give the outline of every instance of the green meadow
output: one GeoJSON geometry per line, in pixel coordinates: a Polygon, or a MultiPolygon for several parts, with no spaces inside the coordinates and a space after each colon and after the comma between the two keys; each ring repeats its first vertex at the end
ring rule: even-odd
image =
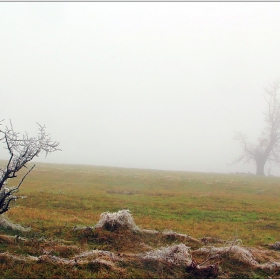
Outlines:
{"type": "Polygon", "coordinates": [[[15,222],[25,226],[31,226],[33,230],[45,235],[56,236],[58,230],[62,235],[66,228],[78,225],[87,225],[91,226],[97,223],[102,212],[115,212],[122,209],[130,209],[137,225],[142,228],[161,230],[168,229],[198,237],[209,236],[225,238],[239,237],[246,245],[262,245],[274,241],[280,240],[280,213],[279,209],[280,195],[280,177],[259,177],[241,174],[219,174],[149,170],[73,165],[66,165],[44,164],[38,163],[35,168],[26,179],[22,186],[19,194],[28,197],[19,200],[7,216],[15,222]]]}
{"type": "MultiPolygon", "coordinates": [[[[268,248],[269,244],[280,241],[280,177],[260,177],[244,174],[222,174],[149,170],[77,165],[49,164],[37,163],[35,168],[26,178],[18,194],[26,197],[17,201],[5,216],[14,223],[31,228],[29,232],[20,233],[14,230],[0,229],[0,251],[14,254],[40,256],[49,243],[44,245],[37,240],[50,240],[62,246],[55,255],[69,257],[74,251],[94,249],[130,252],[141,252],[139,244],[148,244],[152,248],[170,245],[174,240],[127,233],[101,233],[90,235],[80,235],[72,231],[75,226],[93,226],[99,222],[101,212],[116,212],[122,209],[129,209],[137,226],[142,229],[147,229],[160,231],[169,230],[187,235],[200,240],[206,236],[227,241],[241,240],[243,246],[268,248]],[[25,245],[6,242],[6,235],[13,236],[17,234],[29,240],[25,245]],[[34,239],[38,241],[35,247],[34,239]]],[[[60,266],[40,263],[33,264],[29,267],[20,262],[10,263],[5,258],[0,266],[3,278],[172,278],[193,277],[181,271],[160,272],[158,267],[153,270],[138,265],[123,264],[123,274],[87,267],[69,270],[60,266]],[[35,270],[41,270],[40,275],[36,274],[35,270]]],[[[222,269],[229,274],[222,274],[223,278],[246,278],[267,277],[271,275],[261,272],[249,272],[246,267],[237,273],[236,267],[241,268],[240,264],[230,262],[231,267],[227,265],[222,269]]]]}

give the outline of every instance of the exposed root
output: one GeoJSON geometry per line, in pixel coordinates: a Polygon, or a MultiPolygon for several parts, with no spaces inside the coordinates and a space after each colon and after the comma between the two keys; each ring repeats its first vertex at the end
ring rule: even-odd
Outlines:
{"type": "Polygon", "coordinates": [[[146,262],[149,261],[155,261],[164,263],[168,263],[172,265],[180,266],[185,267],[186,271],[190,273],[192,277],[197,278],[216,278],[219,272],[219,268],[218,263],[207,265],[202,266],[197,264],[192,258],[192,256],[189,250],[190,248],[181,243],[181,244],[168,247],[164,247],[160,249],[151,251],[144,254],[138,255],[138,257],[146,262]]]}
{"type": "MultiPolygon", "coordinates": [[[[229,260],[233,260],[238,261],[246,265],[252,269],[259,269],[276,272],[280,270],[280,262],[274,261],[273,256],[278,257],[278,253],[273,251],[251,248],[246,248],[236,245],[221,247],[213,247],[207,246],[191,252],[189,247],[182,243],[167,247],[163,247],[143,253],[121,253],[115,254],[109,251],[97,250],[86,251],[76,254],[80,249],[79,247],[72,245],[67,246],[59,244],[52,246],[49,244],[45,248],[42,255],[38,257],[30,256],[21,256],[8,253],[0,253],[0,262],[9,262],[13,261],[26,263],[31,262],[43,262],[58,265],[67,266],[71,269],[86,265],[87,268],[97,271],[104,269],[109,269],[121,275],[126,272],[119,263],[139,261],[159,267],[166,266],[166,269],[171,269],[173,265],[180,269],[184,268],[191,278],[218,278],[220,271],[219,263],[229,260]],[[200,256],[204,257],[204,261],[199,264],[193,258],[193,256],[200,256]],[[60,254],[66,251],[65,256],[69,256],[69,252],[75,254],[67,258],[60,254]],[[60,257],[52,255],[58,252],[60,257]]],[[[4,242],[15,242],[16,238],[7,236],[0,236],[0,240],[4,242]]]]}
{"type": "Polygon", "coordinates": [[[264,253],[264,251],[262,251],[254,249],[247,249],[242,247],[238,245],[233,245],[235,246],[219,247],[203,247],[193,252],[196,253],[207,253],[209,257],[209,259],[219,258],[224,260],[228,258],[228,259],[232,259],[238,261],[239,261],[253,268],[258,269],[256,268],[267,270],[279,270],[280,268],[280,262],[278,262],[271,260],[265,263],[260,264],[256,259],[255,255],[258,256],[262,253],[264,253]]]}
{"type": "Polygon", "coordinates": [[[120,261],[121,259],[113,253],[109,251],[97,250],[93,250],[91,251],[87,251],[75,256],[76,261],[77,260],[81,259],[85,259],[90,260],[98,258],[105,258],[110,260],[111,261],[120,261]]]}
{"type": "Polygon", "coordinates": [[[38,259],[39,262],[45,262],[60,265],[64,265],[72,267],[74,266],[83,265],[89,265],[94,268],[97,269],[104,267],[115,270],[120,270],[118,269],[117,269],[114,263],[118,261],[123,260],[122,259],[118,257],[113,253],[108,251],[96,250],[91,250],[93,251],[89,251],[83,252],[68,259],[69,258],[63,258],[55,256],[49,254],[41,255],[38,259]]]}
{"type": "Polygon", "coordinates": [[[187,266],[187,271],[191,272],[191,276],[195,278],[207,279],[210,278],[217,278],[217,277],[219,273],[219,268],[218,263],[216,263],[212,265],[203,266],[199,265],[194,261],[193,260],[191,264],[188,268],[187,266]]]}
{"type": "Polygon", "coordinates": [[[69,245],[55,244],[57,245],[52,245],[46,246],[43,250],[43,254],[46,255],[50,255],[56,253],[57,253],[62,257],[69,256],[67,255],[72,254],[79,253],[81,250],[81,248],[77,246],[73,245],[69,245]]]}
{"type": "Polygon", "coordinates": [[[97,259],[94,260],[90,262],[90,266],[95,270],[100,270],[104,267],[108,269],[116,270],[115,264],[112,262],[111,261],[97,258],[97,259]]]}
{"type": "Polygon", "coordinates": [[[15,261],[24,262],[36,261],[40,260],[36,257],[27,255],[28,256],[23,256],[13,255],[8,252],[3,252],[5,253],[0,253],[0,260],[3,259],[7,260],[11,260],[15,261]]]}
{"type": "Polygon", "coordinates": [[[41,255],[39,258],[39,262],[45,262],[53,264],[64,265],[68,265],[73,266],[77,264],[77,262],[75,260],[64,258],[59,257],[51,255],[45,254],[47,255],[41,255]]]}
{"type": "Polygon", "coordinates": [[[174,239],[178,238],[182,238],[188,241],[198,244],[202,245],[203,244],[202,241],[192,237],[190,235],[177,233],[171,230],[166,230],[162,232],[162,234],[174,239]]]}
{"type": "Polygon", "coordinates": [[[280,269],[280,262],[269,261],[268,263],[261,264],[257,266],[257,268],[261,268],[261,269],[273,271],[278,270],[280,269]]]}
{"type": "Polygon", "coordinates": [[[222,247],[204,247],[197,250],[194,252],[200,252],[209,254],[209,256],[213,258],[218,256],[219,257],[226,257],[240,261],[249,265],[254,266],[258,265],[258,263],[250,251],[240,246],[236,245],[232,246],[222,247]]]}
{"type": "Polygon", "coordinates": [[[140,242],[138,245],[140,249],[141,247],[144,251],[148,251],[153,250],[153,249],[154,248],[149,245],[143,242],[140,242]]]}
{"type": "Polygon", "coordinates": [[[208,237],[204,237],[199,240],[205,244],[205,245],[210,243],[211,244],[221,244],[226,243],[226,241],[218,238],[208,237]]]}
{"type": "Polygon", "coordinates": [[[168,247],[163,247],[159,249],[150,251],[146,253],[142,254],[139,255],[140,258],[147,261],[151,260],[167,262],[176,265],[184,265],[188,266],[191,265],[192,261],[192,257],[189,251],[189,247],[188,247],[181,243],[181,244],[168,247]]]}
{"type": "Polygon", "coordinates": [[[5,244],[12,244],[20,242],[25,242],[28,240],[17,235],[15,236],[4,235],[0,235],[0,243],[5,244]]]}
{"type": "Polygon", "coordinates": [[[85,230],[88,229],[92,230],[93,228],[94,227],[84,226],[74,226],[73,229],[73,231],[85,230]]]}
{"type": "Polygon", "coordinates": [[[159,234],[160,232],[156,230],[142,229],[141,230],[142,233],[153,234],[159,234]]]}
{"type": "Polygon", "coordinates": [[[96,250],[96,251],[85,252],[79,255],[77,255],[69,259],[55,256],[49,254],[45,254],[38,257],[30,256],[29,255],[25,256],[20,256],[11,254],[7,252],[3,253],[0,253],[0,260],[4,259],[9,261],[11,260],[21,262],[44,262],[59,265],[73,266],[80,265],[88,264],[103,265],[111,269],[114,265],[114,262],[121,259],[117,257],[112,253],[107,251],[96,250]]]}
{"type": "Polygon", "coordinates": [[[275,258],[278,259],[279,257],[279,253],[272,250],[267,250],[263,248],[249,248],[250,251],[253,255],[255,259],[258,263],[263,263],[268,262],[275,259],[275,258]]]}
{"type": "Polygon", "coordinates": [[[270,245],[270,248],[277,250],[280,250],[280,242],[278,241],[279,242],[275,242],[275,243],[270,245]]]}
{"type": "Polygon", "coordinates": [[[103,268],[108,269],[115,272],[116,273],[118,273],[118,275],[121,275],[125,273],[125,269],[122,268],[115,265],[112,261],[98,258],[92,261],[88,264],[91,268],[92,269],[96,271],[102,271],[103,268]]]}
{"type": "Polygon", "coordinates": [[[25,228],[18,224],[15,224],[13,223],[5,217],[4,218],[2,214],[0,217],[0,227],[2,227],[6,229],[10,229],[14,230],[21,231],[25,232],[30,230],[30,228],[25,228]]]}
{"type": "Polygon", "coordinates": [[[123,269],[116,266],[115,263],[117,261],[123,260],[112,253],[113,252],[98,250],[94,250],[92,251],[84,252],[69,259],[65,258],[62,258],[51,255],[43,255],[38,258],[39,263],[40,262],[45,262],[58,265],[64,265],[72,267],[85,265],[89,265],[90,268],[98,271],[102,269],[103,268],[109,269],[119,273],[123,273],[124,271],[123,269]]]}
{"type": "MultiPolygon", "coordinates": [[[[237,269],[245,267],[250,274],[253,270],[260,269],[272,272],[268,275],[275,275],[280,269],[279,252],[275,251],[280,249],[280,242],[270,245],[271,250],[265,250],[261,248],[249,248],[241,246],[242,240],[236,239],[230,242],[216,238],[208,237],[197,239],[186,234],[182,234],[169,230],[162,231],[141,229],[136,225],[128,209],[112,213],[106,212],[101,214],[100,219],[96,226],[90,227],[75,227],[74,230],[84,230],[79,236],[80,240],[84,240],[103,245],[99,248],[106,248],[115,252],[99,250],[82,251],[82,247],[74,245],[66,245],[61,241],[48,241],[44,239],[27,239],[15,236],[0,235],[0,244],[12,244],[4,247],[18,247],[18,245],[13,245],[22,242],[26,246],[32,247],[32,253],[36,249],[36,254],[43,254],[38,257],[13,255],[9,253],[0,253],[0,262],[21,262],[25,263],[30,262],[46,263],[64,266],[70,269],[88,269],[103,273],[105,268],[107,275],[111,275],[107,270],[112,270],[115,275],[127,275],[129,269],[122,268],[127,266],[136,265],[142,269],[151,269],[151,277],[158,276],[164,269],[165,275],[172,276],[181,275],[193,278],[216,278],[221,277],[221,268],[232,266],[237,269]],[[182,243],[170,246],[154,249],[149,245],[158,246],[171,242],[182,243]],[[222,243],[224,247],[214,247],[222,243]]],[[[0,225],[6,222],[1,219],[0,225]]]]}

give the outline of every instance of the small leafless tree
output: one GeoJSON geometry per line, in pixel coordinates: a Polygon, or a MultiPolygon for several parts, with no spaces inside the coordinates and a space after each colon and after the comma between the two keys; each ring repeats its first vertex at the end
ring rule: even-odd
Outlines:
{"type": "Polygon", "coordinates": [[[59,143],[51,141],[49,134],[46,134],[45,127],[38,124],[39,128],[39,132],[37,137],[30,137],[26,132],[23,136],[14,131],[12,123],[10,121],[10,127],[6,126],[7,127],[3,130],[0,129],[0,133],[3,135],[1,139],[5,145],[9,153],[9,159],[6,168],[0,168],[0,214],[7,212],[10,208],[11,202],[16,200],[21,196],[16,196],[15,193],[18,192],[19,188],[28,174],[29,174],[35,166],[34,164],[31,168],[28,168],[26,164],[31,161],[45,151],[46,156],[50,153],[60,150],[58,148],[59,143]],[[17,177],[17,173],[24,168],[28,169],[25,174],[21,179],[17,186],[9,187],[6,185],[9,180],[17,177]]]}
{"type": "Polygon", "coordinates": [[[265,121],[266,125],[260,137],[255,145],[248,142],[245,134],[240,132],[236,133],[235,138],[240,144],[242,148],[242,152],[240,156],[234,163],[237,163],[243,161],[247,163],[253,161],[256,166],[256,175],[263,176],[265,175],[264,170],[265,164],[268,162],[272,164],[276,164],[280,165],[280,101],[278,93],[279,87],[279,81],[265,91],[264,97],[267,104],[267,109],[265,113],[265,121]]]}

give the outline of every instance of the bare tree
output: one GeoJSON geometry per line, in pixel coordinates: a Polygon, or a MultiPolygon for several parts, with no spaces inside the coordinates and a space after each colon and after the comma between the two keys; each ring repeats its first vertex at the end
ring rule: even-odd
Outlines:
{"type": "Polygon", "coordinates": [[[6,126],[5,130],[0,130],[3,136],[0,140],[2,140],[5,145],[9,153],[9,159],[6,168],[0,168],[0,214],[7,212],[10,208],[11,202],[21,197],[14,194],[18,192],[19,188],[28,174],[29,174],[35,166],[34,164],[31,168],[28,168],[26,164],[31,161],[45,151],[46,156],[50,153],[60,150],[58,147],[59,143],[51,141],[49,134],[46,134],[45,127],[38,124],[39,128],[39,132],[37,137],[30,137],[26,132],[23,136],[14,131],[12,123],[10,121],[10,127],[6,126]],[[9,187],[6,185],[9,180],[17,177],[17,173],[24,168],[28,169],[25,174],[21,179],[17,186],[9,187]]]}
{"type": "Polygon", "coordinates": [[[279,87],[279,82],[275,82],[270,88],[265,90],[264,98],[267,104],[267,110],[265,113],[265,121],[266,125],[260,137],[255,145],[248,142],[245,134],[240,132],[236,133],[235,138],[240,144],[242,148],[242,152],[240,156],[234,163],[237,163],[243,161],[247,163],[253,161],[256,166],[256,175],[263,176],[265,175],[264,170],[265,164],[268,162],[272,164],[276,164],[280,165],[280,102],[278,93],[279,87]]]}

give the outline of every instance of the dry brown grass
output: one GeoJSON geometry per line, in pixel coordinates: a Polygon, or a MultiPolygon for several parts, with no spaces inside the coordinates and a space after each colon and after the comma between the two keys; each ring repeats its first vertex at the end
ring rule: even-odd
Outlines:
{"type": "MultiPolygon", "coordinates": [[[[109,228],[105,227],[107,219],[103,219],[108,213],[101,215],[99,227],[85,227],[78,230],[72,230],[73,235],[80,240],[87,239],[86,245],[82,246],[67,244],[67,240],[52,240],[29,238],[22,238],[6,235],[0,235],[0,244],[5,244],[8,251],[0,254],[1,266],[12,272],[23,264],[31,269],[38,266],[45,270],[49,266],[59,267],[61,271],[69,271],[74,275],[80,275],[86,272],[100,278],[131,278],[135,276],[149,278],[230,278],[237,275],[242,275],[248,277],[255,275],[272,276],[279,275],[280,262],[279,264],[280,255],[279,251],[260,248],[253,248],[236,245],[241,242],[236,239],[226,246],[216,246],[220,244],[224,244],[228,242],[209,237],[199,240],[185,234],[179,234],[173,231],[154,231],[142,229],[135,231],[133,219],[129,211],[112,213],[109,217],[114,219],[114,226],[109,228]],[[8,252],[20,247],[23,252],[30,252],[27,254],[16,254],[8,252]],[[123,214],[130,216],[123,219],[123,214]],[[212,242],[215,246],[208,246],[212,242]],[[207,239],[207,245],[204,244],[207,239]],[[188,246],[185,244],[193,244],[188,246]]],[[[58,276],[52,273],[52,278],[58,276]]],[[[24,269],[21,273],[27,273],[24,269]]],[[[19,270],[16,275],[20,275],[19,270]]]]}
{"type": "Polygon", "coordinates": [[[276,246],[269,248],[268,244],[276,244],[280,237],[280,226],[278,209],[280,193],[280,178],[260,178],[221,174],[210,174],[113,168],[52,165],[43,165],[39,164],[22,187],[21,194],[26,195],[26,199],[18,201],[18,205],[8,212],[8,218],[25,227],[31,226],[31,232],[22,232],[11,229],[0,230],[0,252],[16,256],[13,261],[3,254],[0,267],[4,277],[33,278],[37,276],[34,271],[40,271],[39,278],[160,278],[208,277],[236,278],[279,277],[278,267],[279,253],[276,246]],[[169,247],[182,244],[190,248],[193,267],[187,272],[186,265],[174,267],[172,263],[161,260],[148,262],[140,259],[139,255],[169,247]],[[134,231],[129,227],[121,227],[115,223],[108,222],[108,214],[106,223],[109,227],[95,227],[100,219],[100,213],[116,213],[120,209],[130,209],[133,214],[134,225],[142,230],[134,231]],[[79,254],[100,250],[110,252],[121,258],[116,261],[111,260],[104,256],[95,256],[83,263],[80,258],[78,265],[71,265],[79,254]],[[229,244],[235,237],[244,241],[238,245],[251,254],[258,265],[252,266],[242,260],[235,251],[237,244],[229,244]],[[24,266],[21,256],[29,256],[38,258],[43,255],[41,262],[27,261],[28,265],[24,266]],[[204,248],[219,248],[214,255],[204,248]],[[57,260],[69,262],[69,266],[59,265],[57,260]],[[26,241],[17,242],[15,235],[19,235],[26,241]],[[83,230],[73,231],[74,226],[83,230]],[[229,247],[233,248],[229,254],[229,247]]]}

